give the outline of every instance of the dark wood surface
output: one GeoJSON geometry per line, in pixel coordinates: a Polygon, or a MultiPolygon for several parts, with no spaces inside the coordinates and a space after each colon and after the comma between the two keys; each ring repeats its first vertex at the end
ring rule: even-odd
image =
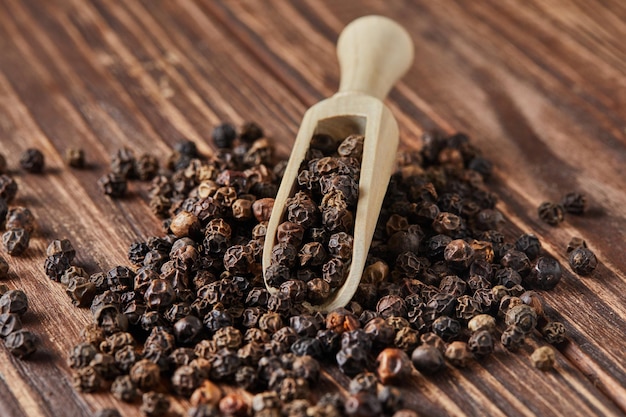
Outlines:
{"type": "MultiPolygon", "coordinates": [[[[125,262],[127,247],[133,240],[160,233],[160,226],[146,205],[145,187],[133,183],[130,198],[114,201],[102,196],[94,183],[107,169],[110,153],[127,144],[164,158],[173,144],[184,138],[196,141],[202,151],[210,154],[209,135],[219,121],[259,121],[283,154],[287,156],[305,108],[336,91],[339,70],[333,50],[338,33],[352,18],[373,13],[391,16],[409,29],[417,48],[415,64],[387,101],[399,121],[403,148],[417,148],[423,130],[466,131],[497,167],[491,187],[502,197],[498,207],[508,218],[507,235],[532,231],[540,237],[547,252],[560,260],[566,271],[559,287],[543,295],[556,316],[566,324],[570,342],[559,350],[556,369],[545,374],[530,366],[532,348],[543,343],[535,339],[517,355],[499,349],[492,357],[463,370],[451,369],[435,377],[414,376],[403,388],[409,406],[426,416],[462,415],[518,416],[538,415],[605,416],[626,413],[626,250],[626,173],[626,86],[623,75],[626,71],[626,6],[619,1],[556,0],[506,1],[280,1],[142,0],[125,2],[102,0],[0,0],[0,152],[5,154],[21,189],[15,203],[32,208],[40,227],[23,257],[7,257],[13,271],[6,285],[26,291],[32,303],[24,323],[41,337],[42,350],[29,361],[17,360],[0,347],[0,416],[89,416],[93,410],[114,404],[127,416],[139,415],[138,406],[119,403],[108,394],[82,395],[73,391],[65,354],[79,339],[79,329],[90,320],[88,312],[73,307],[61,286],[47,279],[42,270],[46,245],[52,238],[69,237],[78,249],[78,261],[91,273],[125,262]],[[583,217],[570,216],[556,229],[537,221],[536,207],[544,200],[558,200],[567,190],[587,193],[591,210],[583,217]],[[591,278],[577,277],[568,267],[564,249],[572,236],[582,236],[599,257],[600,265],[591,278]],[[30,146],[46,152],[46,175],[27,175],[17,169],[19,153],[30,146]],[[85,148],[91,169],[77,172],[65,168],[60,155],[70,146],[85,148]]],[[[348,382],[336,369],[328,368],[320,390],[342,389],[348,382]]],[[[174,402],[172,413],[183,415],[188,403],[174,402]]]]}

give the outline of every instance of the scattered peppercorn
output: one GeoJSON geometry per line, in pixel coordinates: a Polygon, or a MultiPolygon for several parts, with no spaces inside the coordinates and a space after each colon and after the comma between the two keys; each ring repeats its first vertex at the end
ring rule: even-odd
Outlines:
{"type": "Polygon", "coordinates": [[[98,180],[98,185],[103,193],[113,198],[120,198],[124,196],[126,192],[127,188],[127,183],[125,178],[115,173],[110,173],[105,175],[98,180]]]}
{"type": "Polygon", "coordinates": [[[590,275],[594,271],[597,266],[598,261],[594,253],[590,249],[581,246],[576,248],[571,251],[568,258],[570,266],[578,275],[585,276],[590,275]]]}
{"type": "Polygon", "coordinates": [[[555,364],[556,358],[555,352],[553,348],[549,346],[543,346],[534,350],[531,356],[531,361],[533,366],[543,371],[547,371],[553,368],[555,364]]]}
{"type": "Polygon", "coordinates": [[[77,148],[67,148],[64,154],[64,159],[67,165],[73,168],[80,169],[85,168],[86,164],[85,157],[85,153],[83,149],[77,148]]]}
{"type": "Polygon", "coordinates": [[[39,150],[34,148],[29,148],[21,155],[20,160],[20,164],[21,168],[28,172],[33,173],[42,173],[44,166],[44,157],[43,153],[39,150]]]}
{"type": "Polygon", "coordinates": [[[544,222],[552,226],[556,226],[564,220],[564,209],[561,205],[549,202],[543,202],[538,208],[538,214],[540,219],[544,222]]]}
{"type": "Polygon", "coordinates": [[[587,207],[587,200],[585,195],[580,193],[575,192],[571,192],[565,195],[564,195],[561,201],[561,205],[566,212],[571,214],[580,215],[584,214],[587,207]]]}

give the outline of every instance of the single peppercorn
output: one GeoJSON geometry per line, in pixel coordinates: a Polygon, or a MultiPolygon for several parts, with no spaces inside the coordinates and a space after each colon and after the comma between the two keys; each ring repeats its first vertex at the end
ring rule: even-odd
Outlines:
{"type": "Polygon", "coordinates": [[[25,230],[20,228],[16,228],[6,232],[2,235],[2,239],[4,250],[8,253],[13,256],[19,256],[28,248],[30,240],[30,234],[25,230]]]}
{"type": "Polygon", "coordinates": [[[135,385],[131,379],[127,374],[122,376],[118,376],[113,382],[111,386],[110,390],[114,397],[121,401],[128,402],[132,402],[138,397],[139,393],[135,385]]]}
{"type": "Polygon", "coordinates": [[[546,341],[547,342],[554,345],[562,343],[566,340],[566,332],[565,327],[562,323],[553,321],[552,322],[548,322],[545,326],[541,328],[541,333],[546,341]]]}
{"type": "Polygon", "coordinates": [[[104,382],[102,378],[98,373],[94,367],[90,366],[86,366],[77,370],[73,375],[73,384],[74,388],[81,392],[88,393],[97,391],[103,386],[104,382]]]}
{"type": "Polygon", "coordinates": [[[77,148],[66,148],[64,155],[64,159],[67,165],[73,168],[80,169],[85,168],[86,164],[85,157],[85,153],[83,149],[77,148]]]}
{"type": "Polygon", "coordinates": [[[580,248],[578,247],[587,248],[587,244],[586,244],[585,240],[579,237],[572,237],[567,246],[566,251],[568,253],[572,252],[575,249],[580,248]]]}
{"type": "Polygon", "coordinates": [[[480,330],[473,333],[467,342],[469,350],[475,355],[481,357],[488,355],[492,353],[494,349],[494,343],[492,335],[488,330],[480,330]]]}
{"type": "Polygon", "coordinates": [[[445,356],[448,361],[453,365],[457,367],[466,367],[469,363],[473,357],[471,352],[468,347],[467,343],[460,341],[454,341],[448,345],[445,352],[445,356]]]}
{"type": "Polygon", "coordinates": [[[152,391],[142,394],[142,404],[139,410],[144,414],[149,417],[157,417],[164,416],[168,411],[170,407],[170,401],[164,394],[152,391]]]}
{"type": "Polygon", "coordinates": [[[31,331],[20,329],[9,334],[5,339],[5,347],[15,356],[21,358],[25,358],[33,354],[37,349],[37,338],[31,331]]]}
{"type": "Polygon", "coordinates": [[[99,179],[97,183],[103,193],[113,198],[119,198],[123,197],[126,193],[127,189],[127,183],[125,178],[115,173],[110,173],[103,176],[99,179]]]}
{"type": "Polygon", "coordinates": [[[510,308],[506,313],[505,322],[507,326],[515,325],[519,327],[523,332],[527,334],[531,332],[535,327],[537,323],[537,314],[535,310],[530,306],[524,304],[520,304],[510,308]]]}
{"type": "Polygon", "coordinates": [[[37,174],[42,172],[44,167],[45,159],[43,153],[39,150],[34,148],[30,148],[25,151],[22,154],[19,161],[21,168],[28,172],[37,174]]]}
{"type": "Polygon", "coordinates": [[[570,252],[568,260],[571,268],[579,275],[584,276],[588,276],[594,271],[597,266],[598,261],[594,253],[589,249],[585,247],[578,247],[570,252]]]}
{"type": "Polygon", "coordinates": [[[563,207],[559,204],[548,202],[543,202],[538,208],[538,214],[540,219],[544,222],[552,226],[556,226],[564,220],[564,211],[563,207]]]}
{"type": "Polygon", "coordinates": [[[556,259],[549,257],[539,257],[531,270],[529,275],[522,282],[528,287],[534,287],[545,290],[549,290],[554,288],[560,280],[562,275],[560,263],[556,259]]]}
{"type": "Polygon", "coordinates": [[[0,313],[12,313],[16,314],[20,316],[24,315],[28,309],[28,298],[26,294],[21,290],[9,290],[4,293],[0,298],[0,313]]]}
{"type": "Polygon", "coordinates": [[[15,313],[0,313],[0,337],[4,338],[16,331],[22,329],[22,323],[19,315],[15,313]]]}
{"type": "Polygon", "coordinates": [[[434,346],[423,345],[414,349],[411,355],[411,360],[415,368],[420,372],[424,374],[433,374],[444,368],[445,364],[443,355],[440,349],[439,349],[434,346]]]}
{"type": "Polygon", "coordinates": [[[543,346],[534,350],[531,356],[531,361],[533,366],[543,371],[547,371],[553,368],[555,364],[556,360],[556,356],[555,352],[553,348],[549,346],[543,346]]]}
{"type": "Polygon", "coordinates": [[[3,199],[8,205],[13,200],[17,193],[18,189],[18,185],[13,178],[5,174],[0,174],[0,199],[3,199]]]}
{"type": "Polygon", "coordinates": [[[504,347],[508,350],[513,351],[518,350],[524,343],[526,332],[521,328],[515,324],[511,324],[504,330],[501,336],[501,342],[504,347]]]}
{"type": "Polygon", "coordinates": [[[563,196],[561,201],[561,205],[566,212],[572,214],[578,215],[582,215],[586,211],[587,205],[587,200],[585,195],[580,193],[574,192],[570,192],[563,196]]]}

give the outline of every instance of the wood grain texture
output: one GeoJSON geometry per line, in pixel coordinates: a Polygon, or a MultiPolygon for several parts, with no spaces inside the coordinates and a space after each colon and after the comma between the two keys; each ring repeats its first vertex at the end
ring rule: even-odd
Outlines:
{"type": "MultiPolygon", "coordinates": [[[[334,54],[337,35],[350,20],[374,12],[394,18],[407,28],[416,44],[416,62],[387,102],[399,121],[403,147],[418,148],[421,131],[437,127],[446,131],[464,130],[497,166],[491,186],[502,197],[498,207],[509,218],[508,236],[531,230],[541,238],[545,250],[567,265],[564,249],[571,235],[582,236],[602,261],[592,278],[580,278],[568,270],[558,289],[543,295],[570,332],[570,342],[558,354],[556,371],[542,374],[528,364],[534,342],[517,355],[498,350],[489,360],[429,378],[415,375],[403,389],[410,406],[429,416],[625,415],[626,407],[626,359],[622,353],[626,329],[626,255],[625,178],[622,170],[626,163],[625,33],[626,8],[618,1],[459,1],[274,1],[270,2],[189,0],[165,1],[52,0],[48,1],[0,0],[0,151],[7,156],[21,188],[16,203],[32,208],[40,226],[25,256],[8,259],[13,271],[7,285],[27,291],[32,307],[24,323],[41,337],[42,349],[31,361],[19,361],[0,348],[0,404],[2,416],[88,416],[94,409],[114,405],[126,416],[140,416],[137,406],[120,403],[107,394],[79,395],[72,390],[65,352],[79,340],[78,331],[89,319],[89,314],[72,306],[62,287],[42,274],[45,246],[54,237],[69,237],[78,249],[78,260],[90,273],[125,262],[127,246],[134,240],[160,233],[160,225],[147,208],[144,187],[134,183],[130,198],[114,201],[101,195],[94,182],[106,171],[110,153],[128,143],[164,158],[177,139],[194,139],[204,153],[212,152],[208,140],[212,127],[221,120],[261,122],[287,156],[306,108],[337,90],[339,71],[334,54]],[[591,202],[591,211],[584,217],[569,216],[564,224],[555,229],[538,222],[535,209],[543,200],[555,200],[569,190],[585,191],[591,202]],[[26,175],[17,170],[17,155],[29,146],[44,150],[48,167],[44,176],[26,175]],[[60,155],[71,145],[85,148],[91,169],[75,172],[64,167],[60,155]]],[[[326,370],[320,391],[345,390],[348,379],[333,367],[326,370]]],[[[175,402],[173,412],[182,416],[187,403],[175,402]]]]}

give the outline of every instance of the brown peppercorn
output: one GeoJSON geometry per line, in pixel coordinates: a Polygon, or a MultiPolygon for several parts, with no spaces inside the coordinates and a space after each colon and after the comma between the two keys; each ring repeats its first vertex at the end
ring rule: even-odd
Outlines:
{"type": "Polygon", "coordinates": [[[566,249],[567,253],[569,253],[576,249],[580,247],[585,248],[587,248],[587,244],[585,240],[579,237],[572,237],[568,244],[566,249]]]}
{"type": "Polygon", "coordinates": [[[450,242],[446,247],[444,253],[444,258],[448,263],[448,264],[454,268],[462,270],[468,268],[474,257],[474,251],[471,245],[461,239],[457,239],[450,242]]]}
{"type": "Polygon", "coordinates": [[[85,154],[83,149],[77,148],[67,148],[64,154],[64,159],[67,165],[73,168],[81,169],[85,168],[86,163],[85,160],[85,154]]]}
{"type": "Polygon", "coordinates": [[[157,386],[160,380],[160,370],[158,365],[147,359],[142,359],[133,365],[129,374],[133,382],[142,390],[148,390],[157,386]]]}
{"type": "Polygon", "coordinates": [[[95,369],[91,366],[87,366],[77,370],[73,375],[73,384],[74,388],[80,392],[88,393],[98,391],[103,386],[104,382],[101,377],[95,369]]]}
{"type": "Polygon", "coordinates": [[[185,211],[181,211],[173,218],[170,224],[170,229],[173,234],[178,238],[187,237],[192,237],[197,235],[200,231],[200,223],[197,217],[193,214],[189,212],[185,211]]]}
{"type": "Polygon", "coordinates": [[[352,157],[360,160],[363,152],[364,136],[360,135],[351,135],[342,141],[337,149],[338,154],[343,157],[352,157]]]}
{"type": "Polygon", "coordinates": [[[97,183],[103,193],[113,198],[119,198],[123,197],[126,193],[127,189],[127,183],[125,178],[117,174],[113,173],[109,173],[100,178],[97,183]]]}
{"type": "Polygon", "coordinates": [[[352,258],[353,241],[354,237],[344,232],[338,232],[330,236],[328,246],[329,254],[334,257],[344,260],[348,260],[352,258]]]}
{"type": "Polygon", "coordinates": [[[2,241],[4,248],[6,252],[13,256],[18,256],[22,254],[28,247],[30,240],[30,234],[26,230],[19,228],[13,229],[6,232],[2,236],[2,241]]]}
{"type": "Polygon", "coordinates": [[[157,159],[153,155],[147,154],[143,154],[135,161],[134,168],[134,172],[137,177],[138,178],[143,181],[147,181],[151,180],[158,174],[159,168],[159,163],[157,159]]]}
{"type": "Polygon", "coordinates": [[[240,221],[247,220],[251,219],[253,215],[252,207],[253,201],[247,199],[239,198],[234,201],[231,207],[233,216],[233,218],[240,221]]]}
{"type": "Polygon", "coordinates": [[[205,379],[195,390],[192,394],[190,398],[190,402],[193,407],[197,406],[201,404],[210,404],[214,406],[217,406],[220,400],[224,395],[222,390],[219,386],[207,379],[205,379]]]}
{"type": "Polygon", "coordinates": [[[537,314],[535,310],[530,306],[525,304],[521,304],[510,308],[507,312],[505,318],[505,322],[507,326],[515,325],[519,327],[521,330],[527,334],[531,332],[535,327],[537,323],[537,314]]]}
{"type": "Polygon", "coordinates": [[[524,343],[526,333],[520,328],[514,324],[508,326],[502,334],[501,337],[501,342],[504,347],[510,351],[514,351],[520,348],[524,343]]]}
{"type": "Polygon", "coordinates": [[[330,312],[326,317],[326,328],[332,330],[337,333],[342,333],[345,331],[352,331],[357,329],[361,326],[358,320],[351,312],[344,308],[339,308],[330,312]]]}
{"type": "Polygon", "coordinates": [[[380,381],[385,385],[392,382],[398,382],[410,375],[411,371],[411,363],[407,354],[402,350],[394,348],[386,348],[377,356],[377,374],[380,381]]]}
{"type": "Polygon", "coordinates": [[[128,402],[132,402],[136,399],[139,394],[139,392],[134,384],[128,375],[124,375],[122,376],[118,376],[113,382],[111,386],[110,390],[114,397],[122,401],[128,402]]]}
{"type": "Polygon", "coordinates": [[[275,200],[272,198],[262,198],[253,202],[252,207],[253,213],[258,222],[269,221],[270,215],[271,215],[275,200]]]}
{"type": "Polygon", "coordinates": [[[219,409],[221,413],[228,417],[244,417],[248,416],[249,412],[249,405],[245,398],[241,394],[237,393],[231,393],[224,396],[219,402],[219,409]]]}
{"type": "Polygon", "coordinates": [[[164,394],[152,391],[142,394],[142,404],[139,410],[144,414],[149,417],[157,417],[164,416],[168,411],[170,407],[170,401],[164,394]]]}
{"type": "Polygon", "coordinates": [[[467,343],[470,351],[475,355],[480,357],[488,355],[492,353],[494,349],[494,343],[492,335],[488,330],[480,330],[473,333],[467,343]]]}
{"type": "Polygon", "coordinates": [[[556,361],[556,357],[555,352],[553,348],[549,346],[543,346],[534,350],[534,351],[531,355],[531,361],[533,366],[543,371],[547,371],[553,368],[556,361]]]}
{"type": "Polygon", "coordinates": [[[473,333],[477,332],[481,330],[486,330],[493,334],[496,328],[496,321],[494,317],[488,314],[480,314],[471,318],[468,323],[468,329],[473,333]]]}
{"type": "Polygon", "coordinates": [[[457,367],[466,367],[469,363],[473,357],[473,356],[468,347],[467,343],[460,341],[455,341],[450,343],[446,349],[445,354],[446,359],[453,365],[457,367]]]}
{"type": "Polygon", "coordinates": [[[316,278],[307,282],[308,293],[308,297],[311,302],[316,303],[320,303],[326,300],[330,295],[331,288],[329,284],[324,280],[320,278],[316,278]]]}

